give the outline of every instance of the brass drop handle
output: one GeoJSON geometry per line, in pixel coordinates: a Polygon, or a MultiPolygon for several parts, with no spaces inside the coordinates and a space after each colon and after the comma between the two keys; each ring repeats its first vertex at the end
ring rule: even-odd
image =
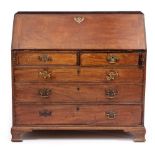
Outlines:
{"type": "Polygon", "coordinates": [[[52,60],[52,58],[45,54],[44,54],[40,56],[38,56],[38,59],[43,62],[53,61],[52,60]]]}
{"type": "Polygon", "coordinates": [[[119,75],[117,71],[109,71],[111,72],[107,72],[106,78],[108,81],[115,80],[117,76],[118,78],[119,75]]]}
{"type": "Polygon", "coordinates": [[[39,74],[39,76],[43,78],[44,79],[48,79],[52,78],[52,73],[46,70],[42,71],[40,71],[39,74]]]}
{"type": "Polygon", "coordinates": [[[43,89],[39,89],[39,94],[41,97],[48,98],[49,96],[52,92],[52,90],[47,88],[41,88],[43,89]]]}
{"type": "Polygon", "coordinates": [[[107,60],[110,64],[114,64],[118,62],[119,60],[119,58],[115,56],[111,55],[109,55],[108,57],[107,55],[107,60]]]}
{"type": "Polygon", "coordinates": [[[81,16],[76,16],[78,17],[74,17],[74,21],[78,23],[79,24],[83,22],[85,18],[81,16]]]}
{"type": "Polygon", "coordinates": [[[109,98],[111,99],[115,97],[117,94],[118,96],[118,90],[114,89],[106,89],[105,91],[105,95],[109,98]]]}
{"type": "Polygon", "coordinates": [[[106,117],[109,119],[115,119],[117,114],[115,113],[117,112],[110,111],[109,112],[105,112],[106,117]]]}
{"type": "Polygon", "coordinates": [[[39,116],[46,117],[48,117],[52,115],[52,112],[48,110],[41,110],[43,111],[39,111],[39,116]]]}

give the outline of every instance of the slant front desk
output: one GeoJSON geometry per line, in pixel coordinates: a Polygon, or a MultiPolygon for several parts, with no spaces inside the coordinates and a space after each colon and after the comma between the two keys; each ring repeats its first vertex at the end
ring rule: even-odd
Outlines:
{"type": "Polygon", "coordinates": [[[144,114],[145,75],[146,53],[146,47],[144,21],[144,15],[140,12],[20,12],[15,15],[13,28],[12,53],[12,77],[13,99],[13,116],[12,141],[23,141],[23,133],[31,132],[37,130],[122,130],[130,133],[133,137],[134,141],[145,141],[144,114]]]}

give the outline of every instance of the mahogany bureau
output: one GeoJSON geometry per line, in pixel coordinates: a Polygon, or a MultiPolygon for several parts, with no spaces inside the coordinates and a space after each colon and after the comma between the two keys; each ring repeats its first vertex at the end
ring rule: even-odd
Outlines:
{"type": "Polygon", "coordinates": [[[129,133],[133,136],[134,141],[145,141],[144,111],[146,53],[146,45],[145,36],[144,17],[141,12],[19,12],[15,15],[13,28],[12,51],[12,77],[13,99],[13,116],[12,141],[23,141],[23,133],[39,130],[122,130],[129,133]]]}

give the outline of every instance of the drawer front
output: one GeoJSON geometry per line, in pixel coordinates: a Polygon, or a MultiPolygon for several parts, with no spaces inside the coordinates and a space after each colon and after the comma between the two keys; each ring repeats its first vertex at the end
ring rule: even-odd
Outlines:
{"type": "Polygon", "coordinates": [[[95,68],[91,67],[93,68],[48,68],[45,69],[41,68],[33,68],[35,69],[26,68],[18,69],[20,68],[14,70],[14,76],[15,82],[103,82],[108,83],[114,82],[133,83],[139,83],[143,82],[143,70],[141,69],[136,68],[124,69],[111,69],[95,68]]]}
{"type": "Polygon", "coordinates": [[[139,54],[137,53],[121,53],[123,54],[119,53],[83,53],[85,54],[81,54],[81,65],[84,66],[96,66],[109,65],[113,66],[122,65],[138,65],[139,61],[139,54]]]}
{"type": "Polygon", "coordinates": [[[40,105],[37,106],[33,105],[19,105],[15,107],[15,116],[16,120],[15,121],[16,125],[50,125],[54,124],[61,125],[65,124],[74,125],[89,125],[120,126],[136,126],[141,124],[141,106],[137,105],[106,105],[97,105],[99,106],[91,105],[67,105],[61,106],[63,105],[52,106],[48,105],[44,106],[40,105]]]}
{"type": "Polygon", "coordinates": [[[59,52],[55,53],[44,52],[36,53],[32,52],[30,53],[17,53],[16,56],[16,63],[14,64],[21,65],[76,65],[77,61],[76,62],[77,57],[76,59],[76,53],[63,53],[59,52]]]}
{"type": "Polygon", "coordinates": [[[18,102],[33,102],[40,103],[59,102],[63,102],[60,104],[64,104],[66,102],[72,102],[70,103],[76,102],[74,103],[81,102],[88,102],[88,104],[94,104],[94,102],[106,102],[111,103],[115,102],[116,104],[120,103],[124,103],[131,104],[133,101],[133,105],[134,104],[138,102],[141,102],[142,98],[142,85],[116,85],[88,84],[40,84],[36,83],[38,84],[16,84],[15,87],[15,101],[18,102]]]}

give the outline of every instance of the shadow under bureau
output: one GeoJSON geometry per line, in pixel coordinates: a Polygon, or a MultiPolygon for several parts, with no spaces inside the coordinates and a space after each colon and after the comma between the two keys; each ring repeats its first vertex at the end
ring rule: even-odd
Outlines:
{"type": "Polygon", "coordinates": [[[14,21],[12,45],[12,67],[13,111],[12,141],[22,141],[24,133],[36,130],[122,130],[130,133],[133,137],[134,141],[145,141],[144,112],[145,77],[146,51],[144,17],[141,12],[20,12],[15,15],[14,21]]]}

